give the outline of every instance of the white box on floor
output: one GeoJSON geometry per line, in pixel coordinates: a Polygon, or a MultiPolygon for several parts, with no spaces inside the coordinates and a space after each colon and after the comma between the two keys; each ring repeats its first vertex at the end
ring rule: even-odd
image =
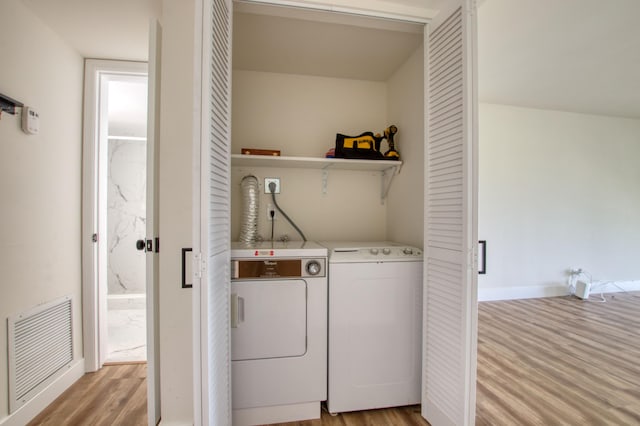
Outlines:
{"type": "Polygon", "coordinates": [[[583,299],[588,299],[590,294],[590,289],[591,285],[592,284],[581,281],[577,281],[576,286],[576,290],[575,295],[580,298],[583,299]]]}

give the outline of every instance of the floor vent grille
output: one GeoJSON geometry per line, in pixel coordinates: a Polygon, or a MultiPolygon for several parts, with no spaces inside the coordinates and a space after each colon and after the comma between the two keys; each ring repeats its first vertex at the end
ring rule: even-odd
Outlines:
{"type": "Polygon", "coordinates": [[[8,344],[10,413],[14,412],[67,370],[71,365],[73,358],[72,325],[72,298],[67,296],[45,304],[39,305],[25,312],[8,318],[8,344]]]}

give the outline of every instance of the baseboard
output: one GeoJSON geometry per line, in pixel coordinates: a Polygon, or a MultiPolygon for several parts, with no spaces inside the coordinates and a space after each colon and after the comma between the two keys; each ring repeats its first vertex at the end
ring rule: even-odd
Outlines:
{"type": "Polygon", "coordinates": [[[12,414],[0,420],[0,426],[22,426],[28,423],[34,418],[74,383],[85,374],[84,358],[79,360],[74,361],[66,372],[12,414]]]}
{"type": "Polygon", "coordinates": [[[591,289],[590,287],[591,294],[604,293],[632,292],[640,291],[640,280],[635,280],[633,281],[618,281],[614,282],[602,281],[595,281],[591,282],[591,289]]]}
{"type": "MultiPolygon", "coordinates": [[[[539,298],[565,296],[569,294],[569,290],[567,286],[530,286],[526,287],[510,287],[478,288],[478,301],[487,301],[510,300],[533,298],[539,298]]],[[[606,293],[612,293],[634,291],[640,291],[640,280],[634,280],[630,281],[622,281],[610,282],[594,281],[591,285],[591,294],[606,293]]]]}
{"type": "Polygon", "coordinates": [[[564,296],[569,294],[567,286],[530,286],[526,287],[508,287],[486,288],[478,288],[478,301],[486,301],[509,300],[533,298],[538,298],[564,296]]]}

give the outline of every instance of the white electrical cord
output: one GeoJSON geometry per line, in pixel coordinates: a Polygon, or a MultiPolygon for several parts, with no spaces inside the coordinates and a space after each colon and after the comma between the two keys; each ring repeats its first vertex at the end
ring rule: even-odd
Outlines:
{"type": "MultiPolygon", "coordinates": [[[[587,271],[581,268],[575,270],[571,270],[570,273],[571,278],[570,289],[571,294],[575,294],[575,288],[578,278],[582,275],[589,279],[590,290],[592,291],[610,284],[616,287],[624,293],[629,294],[627,290],[623,288],[614,281],[599,281],[594,286],[593,281],[593,276],[587,271]]],[[[604,291],[602,289],[600,292],[600,300],[584,299],[587,301],[603,303],[607,301],[604,295],[604,291]]],[[[631,294],[631,296],[636,297],[640,297],[640,296],[631,294]]]]}
{"type": "MultiPolygon", "coordinates": [[[[592,289],[592,285],[593,281],[592,275],[582,268],[578,268],[578,269],[570,271],[571,280],[570,287],[570,292],[575,295],[576,284],[580,276],[583,275],[589,280],[589,288],[592,289]]],[[[600,295],[601,299],[597,302],[602,303],[607,302],[602,291],[600,295]]],[[[583,300],[587,301],[596,302],[595,301],[588,298],[583,300]]],[[[599,282],[598,286],[601,284],[599,282]]],[[[606,283],[601,283],[604,284],[606,283]]]]}

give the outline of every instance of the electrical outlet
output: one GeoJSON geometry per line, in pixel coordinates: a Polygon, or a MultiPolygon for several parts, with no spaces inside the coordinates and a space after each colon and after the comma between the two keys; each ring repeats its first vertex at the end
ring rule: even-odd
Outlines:
{"type": "Polygon", "coordinates": [[[266,212],[267,218],[268,221],[275,220],[277,220],[277,210],[276,210],[274,205],[268,203],[266,212]],[[271,213],[273,210],[273,216],[272,218],[271,213]]]}
{"type": "Polygon", "coordinates": [[[271,194],[271,190],[270,190],[269,185],[271,182],[275,183],[275,189],[274,193],[279,194],[280,192],[280,178],[265,178],[264,183],[265,194],[271,194]]]}

